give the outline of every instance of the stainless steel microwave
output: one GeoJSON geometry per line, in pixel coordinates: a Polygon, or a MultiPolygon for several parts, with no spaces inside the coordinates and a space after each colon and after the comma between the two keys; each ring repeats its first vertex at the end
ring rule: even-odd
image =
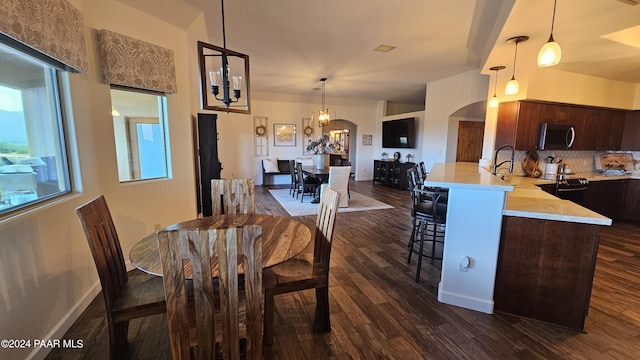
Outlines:
{"type": "Polygon", "coordinates": [[[538,150],[557,149],[570,149],[575,141],[575,130],[573,126],[564,124],[541,123],[539,127],[538,150]]]}

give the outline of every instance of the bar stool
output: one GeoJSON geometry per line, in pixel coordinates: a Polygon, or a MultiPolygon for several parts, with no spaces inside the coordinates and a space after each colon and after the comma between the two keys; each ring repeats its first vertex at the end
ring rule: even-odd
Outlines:
{"type": "Polygon", "coordinates": [[[409,252],[407,263],[409,263],[414,252],[419,255],[416,276],[416,282],[419,282],[423,257],[430,258],[432,265],[435,260],[442,260],[442,254],[446,224],[447,197],[448,193],[447,189],[437,188],[428,188],[415,184],[415,180],[417,177],[416,170],[408,169],[407,174],[411,192],[412,204],[411,212],[412,216],[412,233],[408,244],[409,252]],[[425,252],[425,242],[431,242],[430,251],[425,252]],[[419,249],[415,250],[416,238],[419,234],[419,249]],[[438,256],[438,248],[441,249],[438,256]]]}

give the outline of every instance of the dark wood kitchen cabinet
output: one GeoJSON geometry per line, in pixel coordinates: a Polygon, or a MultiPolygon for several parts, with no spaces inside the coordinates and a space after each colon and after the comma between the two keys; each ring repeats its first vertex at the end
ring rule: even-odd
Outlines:
{"type": "Polygon", "coordinates": [[[584,329],[584,323],[588,312],[599,241],[599,225],[504,216],[498,258],[494,296],[495,311],[535,319],[580,331],[584,329]]]}
{"type": "Polygon", "coordinates": [[[565,124],[573,126],[576,133],[576,138],[571,150],[629,150],[633,148],[640,149],[640,115],[629,116],[627,111],[587,106],[557,103],[530,101],[515,101],[502,103],[499,108],[496,132],[496,147],[506,144],[512,145],[518,150],[526,150],[537,149],[539,123],[565,124]]]}
{"type": "Polygon", "coordinates": [[[637,151],[640,150],[640,109],[635,111],[627,111],[625,115],[623,134],[621,142],[621,150],[637,151]]]}
{"type": "Polygon", "coordinates": [[[623,219],[630,220],[640,222],[640,179],[631,179],[627,181],[624,204],[623,213],[623,219]]]}
{"type": "Polygon", "coordinates": [[[622,179],[620,180],[594,181],[590,182],[587,189],[584,194],[584,206],[593,211],[612,219],[619,219],[623,214],[623,205],[625,202],[625,192],[627,184],[627,179],[622,179]]]}
{"type": "Polygon", "coordinates": [[[592,108],[586,108],[586,120],[584,130],[582,137],[586,145],[584,150],[620,150],[625,120],[625,112],[617,110],[592,108]]]}
{"type": "Polygon", "coordinates": [[[506,144],[512,145],[517,150],[529,150],[537,148],[538,132],[542,107],[540,103],[522,101],[503,102],[499,106],[496,133],[496,139],[495,144],[496,148],[506,144]]]}

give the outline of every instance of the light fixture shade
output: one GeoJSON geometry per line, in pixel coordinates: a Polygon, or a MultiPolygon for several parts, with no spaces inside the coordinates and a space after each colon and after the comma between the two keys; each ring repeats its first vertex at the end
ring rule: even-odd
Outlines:
{"type": "Polygon", "coordinates": [[[561,49],[558,43],[551,39],[543,45],[538,54],[537,62],[539,67],[550,67],[556,65],[560,62],[561,56],[561,49]]]}
{"type": "Polygon", "coordinates": [[[508,95],[513,95],[518,94],[519,90],[519,81],[514,78],[513,78],[509,81],[508,81],[505,87],[505,94],[508,95]]]}
{"type": "Polygon", "coordinates": [[[489,103],[489,107],[492,108],[497,108],[499,104],[499,101],[496,95],[495,95],[490,99],[489,103]]]}

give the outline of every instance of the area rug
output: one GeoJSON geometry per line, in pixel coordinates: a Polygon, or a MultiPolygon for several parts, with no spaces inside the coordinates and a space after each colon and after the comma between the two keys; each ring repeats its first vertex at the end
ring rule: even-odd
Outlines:
{"type": "MultiPolygon", "coordinates": [[[[289,194],[289,189],[270,189],[269,191],[274,197],[285,209],[291,216],[298,216],[313,215],[317,214],[318,208],[318,204],[312,204],[310,200],[314,199],[310,196],[305,196],[304,202],[300,203],[300,198],[296,199],[289,194]]],[[[343,208],[339,208],[337,212],[344,212],[363,211],[385,209],[393,208],[393,206],[387,204],[353,191],[350,191],[351,197],[349,201],[349,207],[343,208]]]]}

